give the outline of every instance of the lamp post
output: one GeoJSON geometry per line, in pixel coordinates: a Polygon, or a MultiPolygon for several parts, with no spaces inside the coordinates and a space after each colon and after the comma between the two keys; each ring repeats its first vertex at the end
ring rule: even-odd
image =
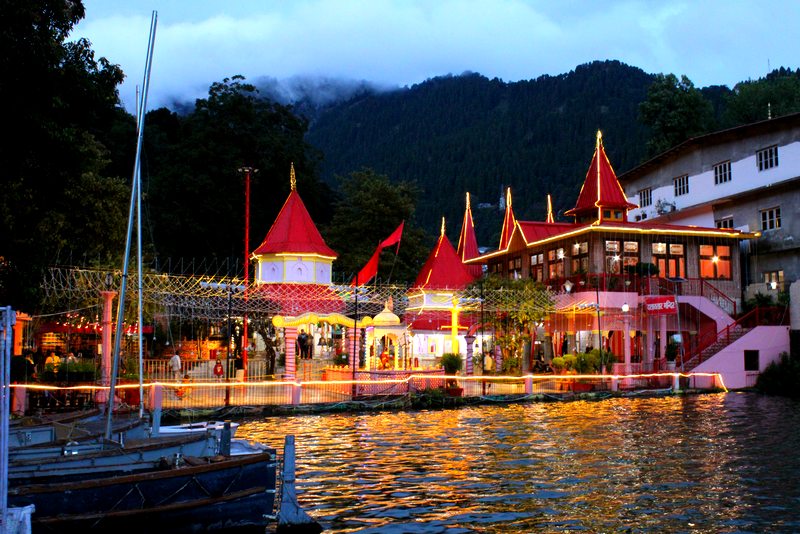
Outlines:
{"type": "MultiPolygon", "coordinates": [[[[571,291],[575,285],[568,278],[562,286],[566,293],[571,296],[571,291]]],[[[573,329],[574,327],[575,317],[575,313],[574,298],[571,297],[572,309],[572,317],[573,329]]],[[[567,350],[569,350],[569,329],[566,334],[567,338],[567,350]]],[[[564,357],[564,351],[562,350],[561,356],[564,357]]],[[[563,348],[563,341],[562,346],[563,348]]]]}
{"type": "MultiPolygon", "coordinates": [[[[258,170],[250,167],[243,167],[238,169],[239,172],[243,172],[245,176],[245,215],[244,256],[244,276],[245,302],[247,304],[248,296],[246,291],[249,283],[249,232],[250,210],[250,182],[251,174],[258,173],[258,170]]],[[[248,366],[248,326],[247,307],[245,303],[245,309],[243,316],[243,342],[242,363],[245,373],[245,380],[248,366]]],[[[230,302],[229,304],[229,318],[230,316],[230,302]]],[[[230,328],[230,318],[229,320],[229,330],[230,328]]]]}

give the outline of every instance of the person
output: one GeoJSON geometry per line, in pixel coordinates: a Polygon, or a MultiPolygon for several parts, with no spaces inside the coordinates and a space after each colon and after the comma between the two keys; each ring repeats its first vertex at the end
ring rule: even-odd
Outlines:
{"type": "Polygon", "coordinates": [[[491,355],[491,353],[487,351],[484,356],[484,372],[488,373],[492,371],[494,367],[494,360],[491,355]]]}
{"type": "Polygon", "coordinates": [[[180,381],[181,373],[181,359],[177,352],[171,357],[169,363],[169,367],[173,374],[174,378],[176,382],[180,381]]]}
{"type": "Polygon", "coordinates": [[[300,359],[308,359],[308,336],[303,328],[301,331],[297,339],[298,350],[300,354],[300,359]]]}
{"type": "Polygon", "coordinates": [[[52,371],[56,372],[61,362],[61,358],[52,350],[45,361],[45,366],[52,366],[52,371]]]}
{"type": "Polygon", "coordinates": [[[68,352],[67,359],[66,357],[66,362],[67,364],[76,363],[77,361],[75,356],[73,352],[68,352]]]}
{"type": "Polygon", "coordinates": [[[220,360],[218,358],[215,365],[213,369],[213,373],[215,377],[218,382],[221,381],[224,375],[224,369],[222,364],[220,360]]]}

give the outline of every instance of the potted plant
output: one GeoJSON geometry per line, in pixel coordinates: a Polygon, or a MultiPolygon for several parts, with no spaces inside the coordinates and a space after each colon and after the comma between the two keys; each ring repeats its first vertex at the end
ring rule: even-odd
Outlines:
{"type": "MultiPolygon", "coordinates": [[[[451,376],[456,375],[461,370],[463,363],[461,355],[457,353],[444,353],[441,358],[441,363],[446,375],[451,376]]],[[[459,397],[463,395],[463,388],[459,387],[457,381],[452,378],[446,379],[445,387],[446,393],[450,396],[455,396],[459,397]]]]}

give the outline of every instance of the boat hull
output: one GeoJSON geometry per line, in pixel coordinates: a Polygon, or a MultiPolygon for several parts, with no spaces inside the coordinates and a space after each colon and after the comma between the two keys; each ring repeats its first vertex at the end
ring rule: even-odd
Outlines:
{"type": "Polygon", "coordinates": [[[235,529],[264,528],[267,522],[264,516],[271,516],[274,512],[276,469],[275,454],[265,453],[237,457],[205,465],[117,477],[49,484],[37,484],[13,487],[9,491],[9,506],[36,505],[36,510],[32,518],[32,524],[35,532],[60,531],[103,531],[140,529],[144,532],[187,532],[226,531],[235,529]]]}

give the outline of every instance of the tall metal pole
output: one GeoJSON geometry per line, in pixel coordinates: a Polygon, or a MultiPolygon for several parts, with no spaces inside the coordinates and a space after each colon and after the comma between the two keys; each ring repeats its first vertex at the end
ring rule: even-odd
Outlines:
{"type": "Polygon", "coordinates": [[[238,170],[245,173],[245,216],[244,257],[244,292],[245,308],[243,318],[243,358],[242,362],[245,373],[245,381],[247,376],[248,362],[248,322],[247,309],[249,278],[249,242],[250,208],[250,184],[251,172],[258,172],[250,167],[243,167],[238,170]]]}
{"type": "Polygon", "coordinates": [[[2,402],[0,402],[0,532],[6,532],[8,516],[7,512],[8,474],[8,443],[10,408],[10,369],[12,338],[12,328],[16,321],[16,315],[9,305],[0,311],[0,395],[2,402]]]}
{"type": "Polygon", "coordinates": [[[134,166],[132,192],[129,213],[126,244],[118,309],[114,348],[112,363],[112,369],[106,418],[105,439],[111,439],[112,418],[117,375],[119,364],[119,354],[121,343],[124,314],[124,305],[126,296],[127,280],[129,266],[134,210],[137,203],[138,179],[140,172],[141,155],[143,139],[144,122],[149,83],[157,21],[157,11],[152,12],[150,33],[145,70],[145,81],[139,107],[139,123],[137,127],[137,146],[134,166]]]}

